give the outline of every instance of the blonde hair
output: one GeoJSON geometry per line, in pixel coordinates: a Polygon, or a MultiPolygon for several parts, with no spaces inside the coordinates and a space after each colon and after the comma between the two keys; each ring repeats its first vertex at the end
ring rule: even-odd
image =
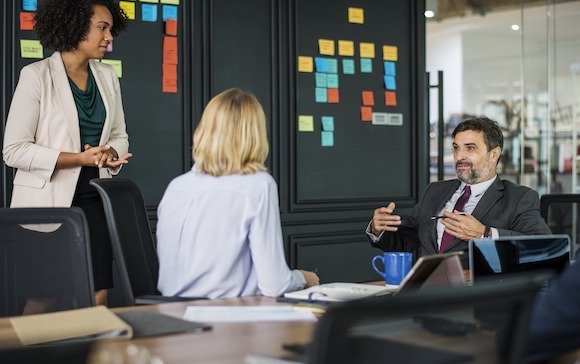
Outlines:
{"type": "Polygon", "coordinates": [[[254,95],[236,88],[232,88],[222,92],[210,100],[193,135],[193,159],[197,169],[201,172],[214,176],[219,176],[233,174],[249,174],[267,170],[264,164],[269,152],[269,146],[266,133],[265,115],[262,107],[254,95]]]}

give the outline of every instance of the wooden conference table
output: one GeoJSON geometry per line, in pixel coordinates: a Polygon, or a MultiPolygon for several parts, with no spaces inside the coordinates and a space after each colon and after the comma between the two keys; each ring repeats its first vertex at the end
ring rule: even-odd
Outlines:
{"type": "MultiPolygon", "coordinates": [[[[308,343],[312,337],[315,322],[256,322],[254,323],[213,323],[211,331],[199,333],[189,333],[141,339],[101,341],[96,348],[96,352],[125,353],[128,346],[134,344],[140,347],[145,347],[150,354],[159,357],[165,364],[174,363],[243,363],[246,355],[251,354],[278,357],[290,354],[282,348],[282,343],[308,343]]],[[[407,330],[397,337],[411,343],[419,343],[438,348],[452,348],[471,353],[476,353],[478,358],[474,363],[495,363],[493,341],[488,337],[472,337],[467,343],[464,337],[459,344],[457,338],[437,336],[426,332],[412,331],[407,330]]],[[[214,300],[203,300],[155,305],[120,308],[114,309],[115,313],[130,310],[150,310],[181,318],[189,305],[213,306],[230,305],[234,306],[277,305],[287,303],[277,303],[275,299],[266,297],[243,297],[214,300]]],[[[18,346],[18,340],[12,327],[7,319],[0,319],[0,346],[18,346]]]]}

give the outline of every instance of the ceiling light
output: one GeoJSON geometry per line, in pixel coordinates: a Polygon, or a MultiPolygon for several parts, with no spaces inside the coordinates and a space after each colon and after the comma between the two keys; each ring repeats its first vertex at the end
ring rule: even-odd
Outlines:
{"type": "Polygon", "coordinates": [[[424,13],[425,17],[428,18],[432,18],[436,15],[435,14],[432,10],[426,10],[424,13]]]}
{"type": "Polygon", "coordinates": [[[511,24],[511,29],[514,31],[518,31],[520,28],[521,27],[517,24],[513,24],[512,26],[511,24]]]}

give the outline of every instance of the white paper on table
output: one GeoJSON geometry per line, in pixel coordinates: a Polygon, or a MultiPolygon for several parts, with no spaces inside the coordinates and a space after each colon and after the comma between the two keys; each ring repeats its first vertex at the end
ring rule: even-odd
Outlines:
{"type": "Polygon", "coordinates": [[[186,311],[183,318],[188,321],[207,322],[249,322],[272,321],[316,321],[316,318],[312,312],[297,311],[291,306],[189,306],[186,311]]]}

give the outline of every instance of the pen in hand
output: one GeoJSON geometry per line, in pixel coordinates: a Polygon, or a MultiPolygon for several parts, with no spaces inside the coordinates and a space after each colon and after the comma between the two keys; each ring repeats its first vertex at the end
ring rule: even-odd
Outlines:
{"type": "MultiPolygon", "coordinates": [[[[441,215],[437,216],[433,216],[429,218],[432,220],[436,220],[448,217],[446,216],[441,215]]],[[[466,215],[466,213],[458,213],[461,215],[466,215]]]]}

